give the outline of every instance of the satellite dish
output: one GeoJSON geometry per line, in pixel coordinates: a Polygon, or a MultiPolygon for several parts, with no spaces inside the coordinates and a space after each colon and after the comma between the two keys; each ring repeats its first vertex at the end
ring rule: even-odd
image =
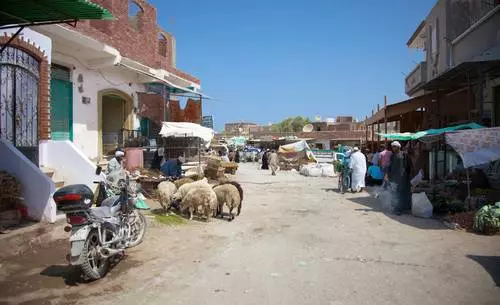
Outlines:
{"type": "Polygon", "coordinates": [[[302,130],[304,132],[312,132],[314,128],[315,127],[311,124],[308,124],[304,126],[302,130]]]}

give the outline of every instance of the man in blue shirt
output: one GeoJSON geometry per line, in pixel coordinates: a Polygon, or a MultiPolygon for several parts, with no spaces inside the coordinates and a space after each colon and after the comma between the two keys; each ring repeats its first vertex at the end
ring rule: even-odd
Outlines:
{"type": "Polygon", "coordinates": [[[165,162],[161,167],[161,172],[167,177],[171,177],[180,178],[182,175],[182,170],[181,166],[185,161],[185,157],[181,156],[176,159],[171,159],[165,162]]]}

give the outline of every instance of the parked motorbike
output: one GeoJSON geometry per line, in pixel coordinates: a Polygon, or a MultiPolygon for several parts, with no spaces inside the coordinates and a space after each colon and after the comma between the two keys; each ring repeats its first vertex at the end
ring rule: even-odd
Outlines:
{"type": "MultiPolygon", "coordinates": [[[[90,280],[96,280],[102,278],[108,271],[111,259],[117,255],[123,255],[125,249],[136,246],[142,242],[147,228],[146,217],[136,209],[137,191],[131,185],[129,177],[125,174],[125,180],[119,180],[120,194],[103,199],[99,207],[92,207],[94,194],[87,185],[70,185],[62,188],[55,192],[53,197],[58,209],[66,214],[67,221],[70,226],[65,227],[65,232],[71,232],[69,261],[71,265],[79,267],[90,280]]],[[[95,181],[99,186],[98,190],[104,191],[104,184],[100,181],[95,181]]],[[[102,168],[98,167],[95,175],[100,175],[102,168]]]]}

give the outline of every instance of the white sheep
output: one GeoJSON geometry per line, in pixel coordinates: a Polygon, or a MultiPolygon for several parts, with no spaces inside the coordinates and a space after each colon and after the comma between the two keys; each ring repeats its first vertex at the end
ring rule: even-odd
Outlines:
{"type": "Polygon", "coordinates": [[[224,203],[228,207],[230,215],[230,222],[236,217],[233,214],[233,209],[237,208],[237,215],[240,216],[241,209],[242,195],[240,195],[240,191],[235,185],[227,183],[229,184],[224,184],[214,187],[214,192],[216,193],[218,205],[217,210],[218,215],[222,216],[222,214],[224,203]]]}
{"type": "Polygon", "coordinates": [[[173,183],[169,181],[164,181],[159,184],[157,188],[159,196],[159,202],[165,211],[166,212],[170,209],[172,202],[173,195],[176,193],[177,188],[174,183],[173,183]]]}
{"type": "Polygon", "coordinates": [[[172,201],[177,202],[179,202],[183,200],[183,199],[189,191],[193,189],[204,188],[211,188],[206,178],[203,179],[198,181],[187,183],[178,188],[174,195],[172,197],[172,201]]]}
{"type": "Polygon", "coordinates": [[[211,216],[215,216],[215,214],[217,207],[217,197],[213,189],[209,188],[194,188],[189,190],[182,200],[180,207],[180,211],[184,212],[189,209],[189,219],[192,220],[193,218],[193,213],[201,207],[207,222],[209,221],[211,216]]]}

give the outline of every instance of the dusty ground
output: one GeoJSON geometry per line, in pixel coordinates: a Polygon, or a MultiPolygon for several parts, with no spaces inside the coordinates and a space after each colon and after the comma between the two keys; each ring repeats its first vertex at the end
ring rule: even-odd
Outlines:
{"type": "MultiPolygon", "coordinates": [[[[194,222],[175,227],[165,226],[152,221],[145,242],[136,248],[127,252],[127,256],[102,280],[92,283],[83,283],[65,262],[67,247],[65,239],[53,242],[43,248],[31,249],[23,254],[2,259],[0,269],[0,304],[260,304],[500,304],[500,236],[489,237],[448,230],[439,221],[418,219],[408,215],[395,217],[380,212],[377,201],[366,194],[356,195],[341,195],[335,192],[335,179],[308,178],[292,173],[280,173],[275,178],[267,172],[257,171],[255,165],[243,165],[236,176],[246,191],[242,215],[232,223],[217,220],[210,223],[194,222]]],[[[63,238],[64,234],[54,234],[63,238]]]]}

